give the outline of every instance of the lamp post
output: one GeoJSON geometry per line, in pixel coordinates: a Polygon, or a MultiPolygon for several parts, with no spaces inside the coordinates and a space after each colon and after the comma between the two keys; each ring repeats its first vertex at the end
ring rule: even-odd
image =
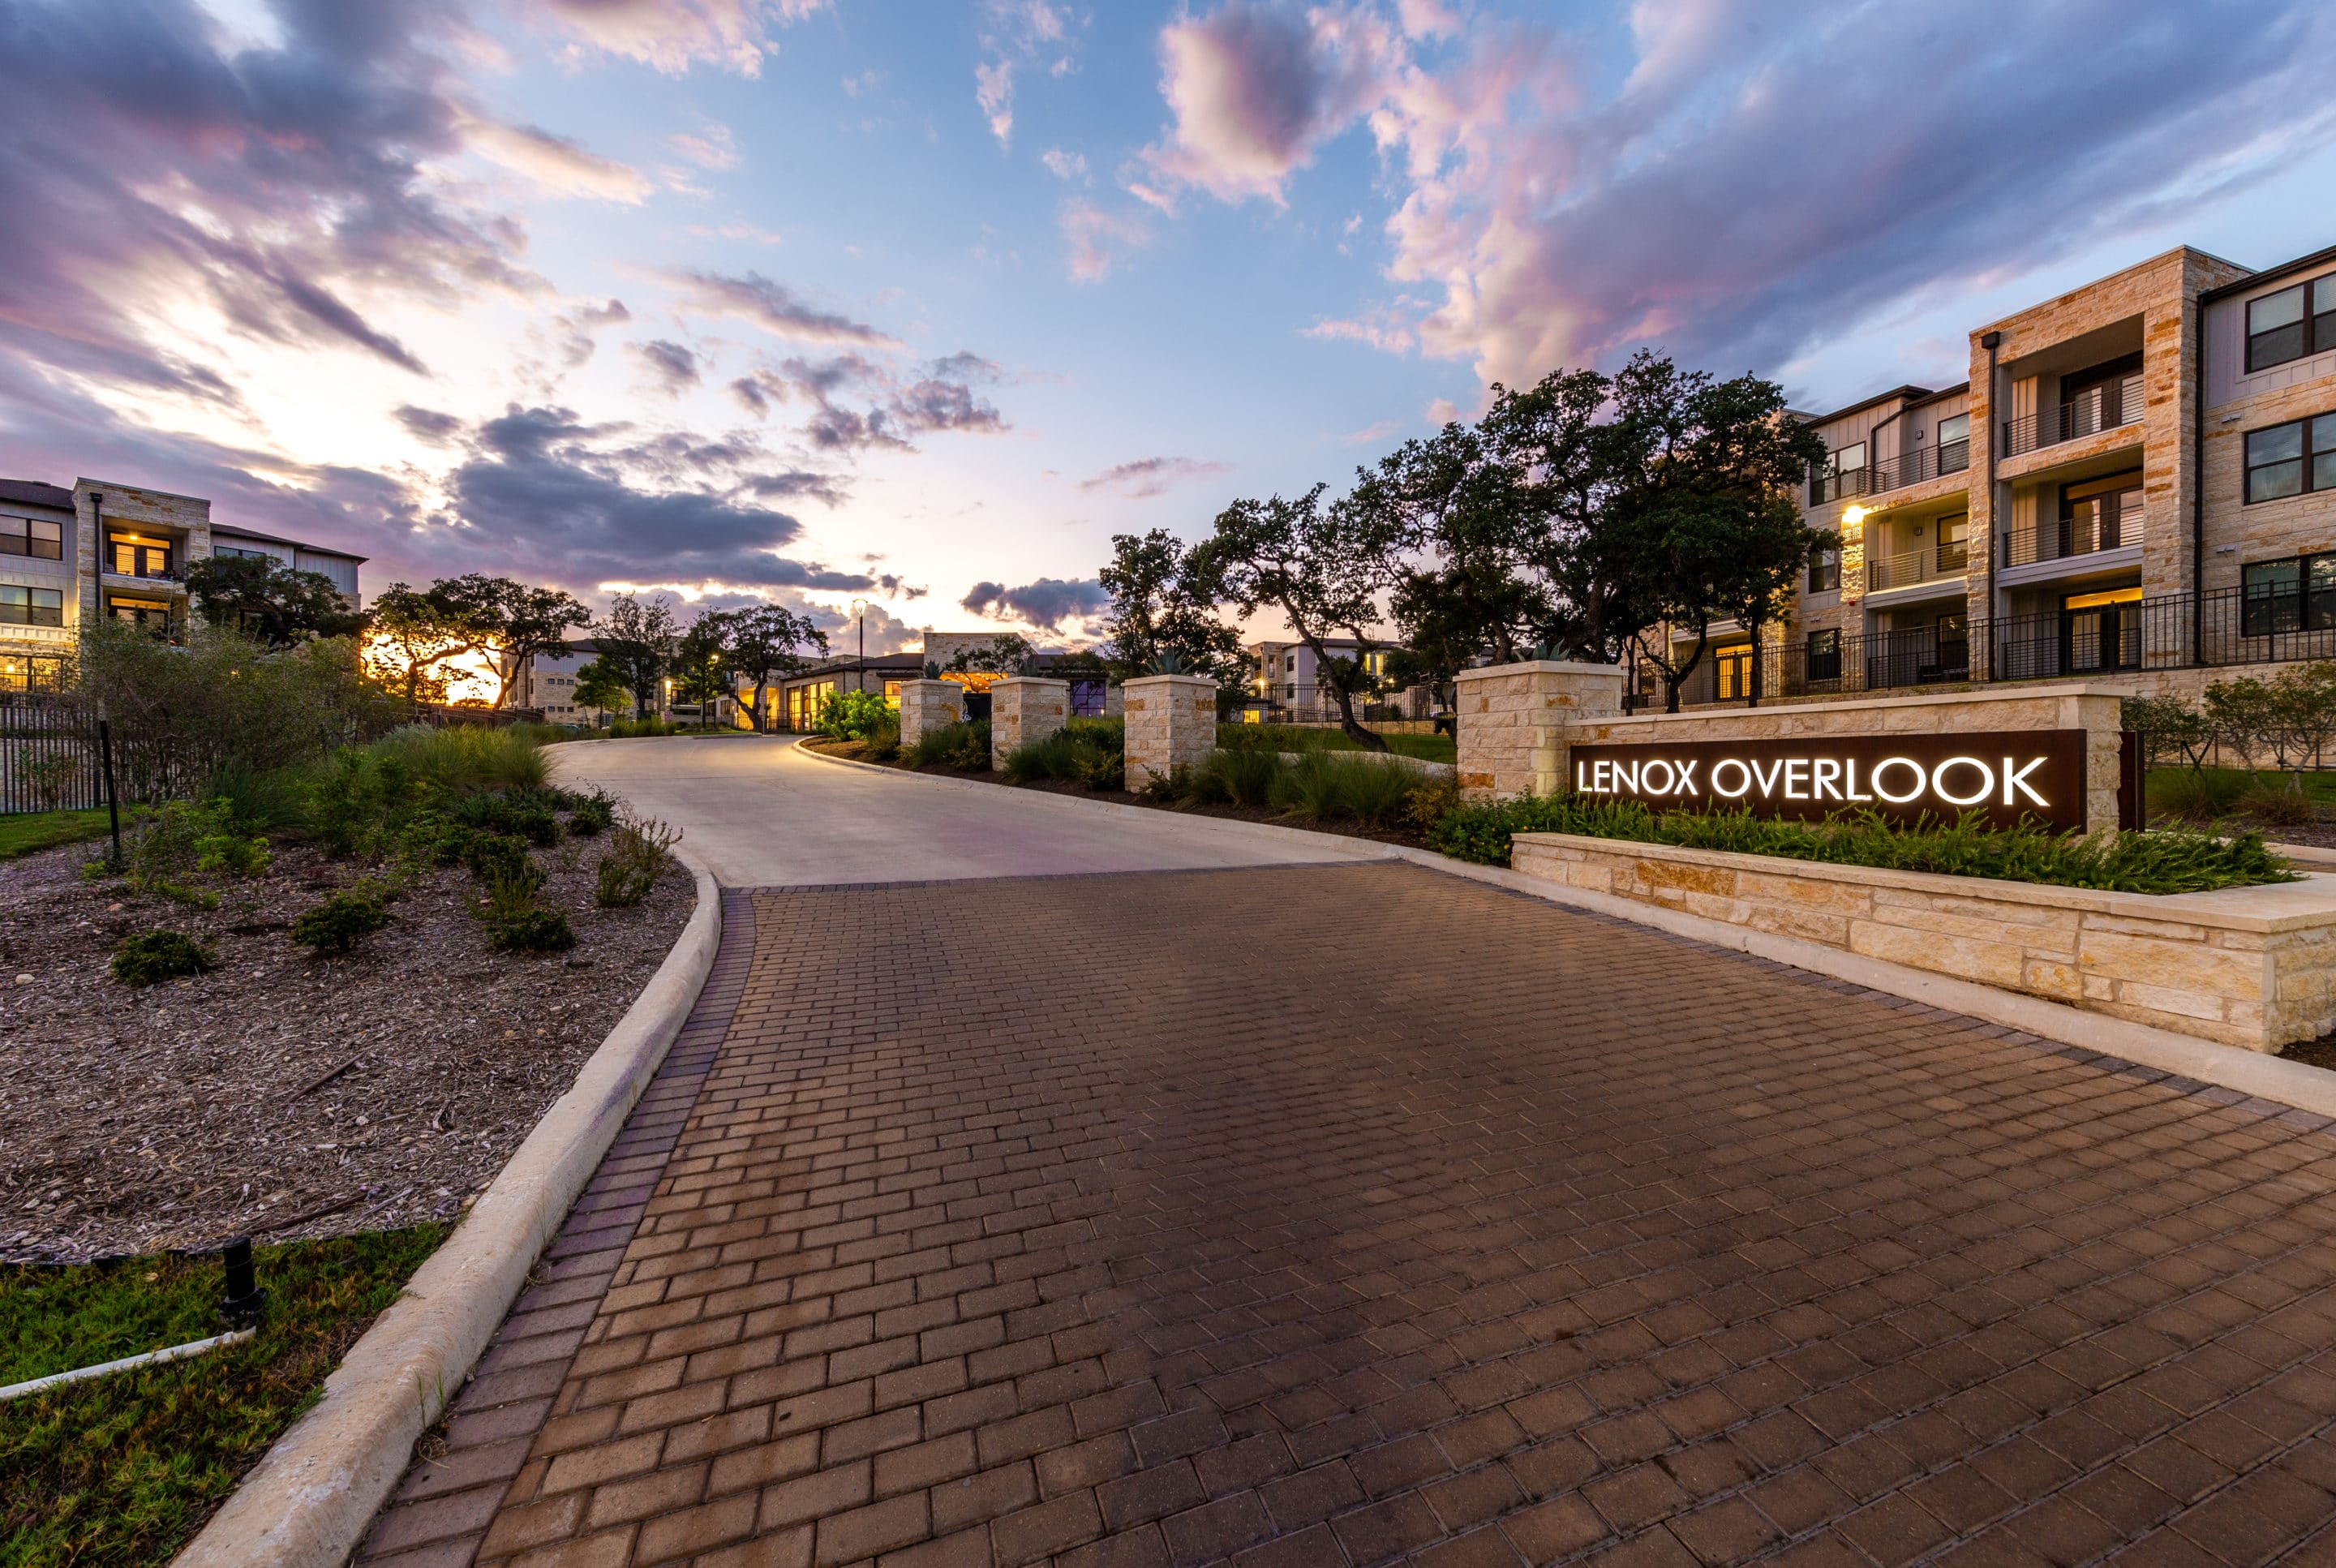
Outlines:
{"type": "Polygon", "coordinates": [[[866,690],[865,678],[865,634],[864,617],[870,602],[864,599],[854,599],[850,605],[857,625],[858,651],[855,676],[856,689],[866,690]]]}

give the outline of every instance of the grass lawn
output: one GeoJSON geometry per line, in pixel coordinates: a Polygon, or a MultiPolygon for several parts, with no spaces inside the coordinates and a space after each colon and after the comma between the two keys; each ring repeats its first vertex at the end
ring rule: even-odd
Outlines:
{"type": "MultiPolygon", "coordinates": [[[[0,1568],[65,1563],[128,1567],[167,1563],[225,1499],[239,1476],[315,1398],[327,1373],[445,1235],[445,1226],[433,1225],[256,1250],[258,1278],[268,1295],[267,1314],[255,1339],[188,1361],[110,1376],[0,1405],[0,1568]]],[[[162,1255],[102,1267],[0,1269],[0,1386],[219,1334],[222,1267],[217,1256],[186,1259],[162,1255]]]]}
{"type": "MultiPolygon", "coordinates": [[[[1260,744],[1268,739],[1283,750],[1299,753],[1309,749],[1353,750],[1361,748],[1340,730],[1333,727],[1228,723],[1219,725],[1220,744],[1260,744]]],[[[1456,742],[1451,735],[1397,733],[1380,735],[1392,753],[1422,760],[1447,764],[1456,764],[1456,742]]]]}
{"type": "Polygon", "coordinates": [[[61,811],[0,815],[0,862],[55,846],[102,836],[108,831],[108,813],[103,807],[80,811],[61,811]]]}

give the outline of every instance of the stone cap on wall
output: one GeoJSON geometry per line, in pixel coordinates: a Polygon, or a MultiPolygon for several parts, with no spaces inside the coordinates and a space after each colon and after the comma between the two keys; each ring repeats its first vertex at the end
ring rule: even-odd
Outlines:
{"type": "Polygon", "coordinates": [[[1860,711],[1890,710],[2002,702],[2057,700],[2088,697],[2125,698],[2130,694],[2108,686],[2073,683],[2006,687],[1905,696],[1875,696],[1816,703],[1806,702],[1778,703],[1757,708],[1705,706],[1679,713],[1632,714],[1597,721],[1605,726],[1721,720],[1742,716],[1797,716],[1860,711]]]}
{"type": "Polygon", "coordinates": [[[1620,681],[1627,673],[1623,666],[1566,660],[1528,660],[1510,664],[1466,668],[1455,672],[1455,681],[1530,673],[1609,676],[1620,681]]]}
{"type": "Polygon", "coordinates": [[[1181,684],[1205,687],[1212,690],[1216,687],[1216,681],[1212,677],[1181,674],[1162,674],[1131,677],[1122,684],[1126,687],[1181,684]]]}
{"type": "Polygon", "coordinates": [[[1037,676],[1014,675],[1003,677],[992,683],[992,687],[1012,685],[1063,687],[1067,690],[1068,681],[1059,678],[1037,676]]]}
{"type": "Polygon", "coordinates": [[[1904,890],[2118,917],[2183,922],[2205,928],[2264,935],[2325,927],[2336,919],[2336,875],[2306,872],[2302,881],[2188,893],[2148,894],[1908,871],[1558,833],[1535,832],[1514,834],[1517,842],[1678,864],[1715,866],[1765,875],[1904,890]]]}

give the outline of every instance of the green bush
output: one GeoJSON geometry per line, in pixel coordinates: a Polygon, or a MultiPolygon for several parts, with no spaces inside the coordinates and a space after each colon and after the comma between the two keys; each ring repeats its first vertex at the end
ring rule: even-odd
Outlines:
{"type": "Polygon", "coordinates": [[[2148,776],[2146,792],[2148,811],[2153,816],[2172,815],[2197,822],[2211,822],[2231,814],[2254,782],[2253,776],[2242,769],[2185,767],[2155,769],[2148,776]]]}
{"type": "Polygon", "coordinates": [[[889,714],[884,719],[870,726],[862,740],[865,755],[870,759],[881,762],[889,762],[897,758],[900,751],[900,722],[897,714],[889,714]]]}
{"type": "Polygon", "coordinates": [[[180,977],[202,973],[216,966],[216,955],[204,945],[179,931],[157,930],[133,934],[119,942],[109,963],[112,976],[124,985],[147,986],[180,977]]]}
{"type": "Polygon", "coordinates": [[[2237,802],[2238,811],[2260,822],[2281,826],[2296,826],[2318,822],[2320,811],[2306,793],[2283,780],[2259,779],[2237,802]]]}
{"type": "Polygon", "coordinates": [[[1194,798],[1205,801],[1222,800],[1243,807],[1259,808],[1272,805],[1289,765],[1276,750],[1265,745],[1245,744],[1214,750],[1193,773],[1194,798]]]}
{"type": "Polygon", "coordinates": [[[897,716],[891,702],[880,692],[856,690],[825,694],[814,726],[819,733],[839,739],[861,740],[868,738],[871,731],[891,720],[897,733],[897,716]]]}
{"type": "Polygon", "coordinates": [[[290,940],[324,957],[352,951],[361,940],[384,928],[392,919],[385,905],[384,890],[375,885],[361,884],[333,893],[295,918],[290,928],[290,940]]]}
{"type": "Polygon", "coordinates": [[[514,726],[412,725],[397,728],[373,744],[371,750],[377,758],[395,759],[410,774],[439,789],[454,792],[540,786],[545,784],[549,769],[540,746],[530,735],[514,726]]]}
{"type": "Polygon", "coordinates": [[[394,848],[399,860],[417,866],[440,867],[465,862],[476,833],[471,829],[434,811],[421,811],[413,815],[398,829],[394,848]]]}
{"type": "Polygon", "coordinates": [[[340,858],[377,849],[392,817],[416,792],[416,780],[403,761],[360,747],[344,748],[309,773],[303,791],[306,828],[330,857],[340,858]]]}
{"type": "Polygon", "coordinates": [[[193,883],[195,876],[248,877],[263,873],[273,862],[265,839],[243,830],[224,801],[174,801],[139,818],[136,842],[127,852],[126,877],[137,890],[209,908],[217,907],[218,894],[193,883]]]}
{"type": "Polygon", "coordinates": [[[628,908],[643,903],[657,880],[674,864],[670,847],[680,840],[681,831],[654,820],[620,823],[613,832],[609,845],[596,866],[596,902],[602,908],[628,908]]]}
{"type": "Polygon", "coordinates": [[[985,719],[953,723],[924,733],[913,746],[906,748],[904,755],[910,766],[917,768],[944,767],[966,772],[988,768],[991,739],[990,721],[985,719]]]}
{"type": "Polygon", "coordinates": [[[575,836],[591,837],[608,830],[613,824],[616,802],[613,797],[596,791],[592,795],[573,797],[569,830],[575,836]]]}
{"type": "Polygon", "coordinates": [[[2139,893],[2167,894],[2295,880],[2295,873],[2252,833],[2226,840],[2186,829],[2164,828],[2099,838],[2052,833],[2038,827],[1990,828],[1972,812],[1953,822],[1925,821],[1912,827],[1893,825],[1872,812],[1836,814],[1818,823],[1760,818],[1743,812],[1653,813],[1639,803],[1550,796],[1463,806],[1438,820],[1427,833],[1429,846],[1457,860],[1507,864],[1514,833],[1548,832],[1881,868],[2139,893]]]}
{"type": "Polygon", "coordinates": [[[611,722],[609,732],[612,738],[638,738],[684,734],[684,726],[664,721],[655,716],[636,719],[616,719],[611,722]]]}
{"type": "Polygon", "coordinates": [[[527,842],[511,834],[475,833],[464,844],[461,854],[464,864],[482,885],[501,880],[525,883],[530,891],[542,884],[543,873],[529,858],[527,842]]]}
{"type": "Polygon", "coordinates": [[[532,907],[515,914],[488,920],[489,944],[492,950],[527,953],[550,953],[573,949],[578,940],[565,913],[558,910],[532,907]]]}

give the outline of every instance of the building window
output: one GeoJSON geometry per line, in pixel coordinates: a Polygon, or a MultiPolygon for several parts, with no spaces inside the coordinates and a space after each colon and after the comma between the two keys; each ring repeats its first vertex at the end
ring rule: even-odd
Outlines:
{"type": "Polygon", "coordinates": [[[2336,272],[2248,302],[2246,369],[2250,373],[2315,354],[2336,349],[2336,272]]]}
{"type": "Polygon", "coordinates": [[[59,590],[0,584],[0,624],[58,627],[63,626],[63,592],[59,590]]]}
{"type": "Polygon", "coordinates": [[[214,546],[213,554],[218,557],[232,559],[248,559],[268,560],[276,559],[267,550],[228,546],[214,546]]]}
{"type": "Polygon", "coordinates": [[[152,579],[172,578],[172,548],[168,541],[131,532],[110,531],[107,536],[108,556],[107,570],[114,575],[152,579]]]}
{"type": "Polygon", "coordinates": [[[171,628],[171,606],[166,601],[108,596],[107,609],[111,617],[159,635],[167,635],[171,628]]]}
{"type": "Polygon", "coordinates": [[[2247,503],[2288,497],[2310,491],[2336,491],[2336,414],[2250,432],[2244,437],[2245,480],[2244,500],[2247,503]]]}
{"type": "Polygon", "coordinates": [[[1968,515],[1963,512],[1939,518],[1936,527],[1936,547],[1937,567],[1942,572],[1960,570],[1966,567],[1968,556],[1968,515]]]}
{"type": "Polygon", "coordinates": [[[1811,505],[1820,505],[1866,492],[1866,444],[1861,442],[1833,451],[1825,463],[1811,478],[1811,505]]]}
{"type": "Polygon", "coordinates": [[[1841,551],[1837,541],[1819,546],[1811,555],[1807,581],[1808,591],[1813,593],[1836,591],[1840,586],[1841,551]]]}
{"type": "Polygon", "coordinates": [[[2319,630],[2336,628],[2336,552],[2296,556],[2247,564],[2242,573],[2242,636],[2264,637],[2305,629],[2319,630]]]}
{"type": "Polygon", "coordinates": [[[0,554],[49,560],[62,560],[63,526],[60,522],[18,517],[0,517],[0,554]]]}
{"type": "Polygon", "coordinates": [[[1942,475],[1968,469],[1970,458],[1970,414],[1966,412],[1940,420],[1936,428],[1936,472],[1942,475]]]}
{"type": "Polygon", "coordinates": [[[1811,681],[1837,681],[1841,673],[1841,633],[1836,628],[1810,631],[1806,636],[1806,678],[1811,681]]]}

